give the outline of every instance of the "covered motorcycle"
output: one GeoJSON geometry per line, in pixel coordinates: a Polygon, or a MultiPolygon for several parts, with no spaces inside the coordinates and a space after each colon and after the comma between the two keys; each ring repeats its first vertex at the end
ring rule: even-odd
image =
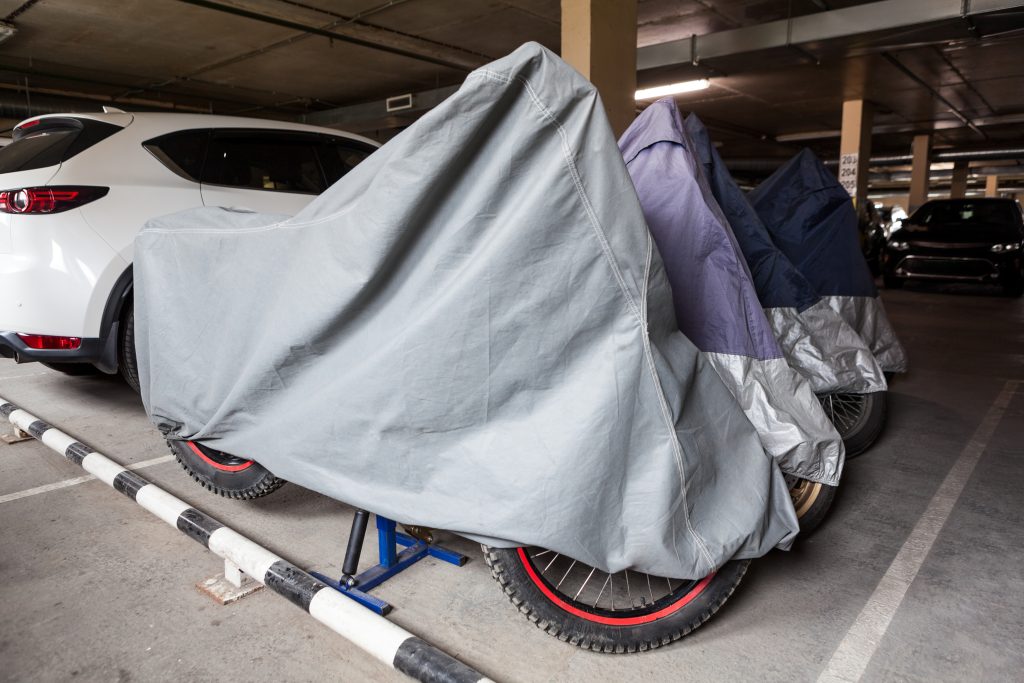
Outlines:
{"type": "Polygon", "coordinates": [[[844,451],[841,438],[826,416],[808,381],[788,365],[760,305],[747,265],[727,221],[713,195],[673,98],[664,98],[647,107],[620,138],[619,145],[638,194],[646,220],[665,265],[680,329],[699,349],[734,394],[759,435],[766,450],[792,478],[791,491],[803,531],[807,531],[821,521],[830,504],[842,470],[844,451]]]}
{"type": "Polygon", "coordinates": [[[706,620],[732,591],[746,569],[743,560],[789,544],[798,528],[783,476],[720,377],[676,327],[665,273],[596,92],[587,81],[546,49],[532,43],[469,75],[459,91],[364,161],[292,219],[216,207],[198,209],[151,221],[136,239],[135,278],[140,378],[145,407],[191,473],[212,489],[238,496],[260,495],[282,478],[367,510],[410,524],[453,531],[489,544],[487,559],[508,595],[547,630],[582,646],[608,651],[644,649],[676,639],[706,620]]]}
{"type": "Polygon", "coordinates": [[[803,149],[750,193],[750,202],[779,248],[808,280],[825,302],[853,328],[868,345],[881,368],[887,372],[905,372],[907,367],[906,355],[887,317],[869,268],[859,244],[858,219],[849,195],[836,178],[809,149],[803,149]]]}
{"type": "Polygon", "coordinates": [[[865,451],[881,432],[885,417],[885,400],[887,385],[883,370],[866,343],[849,323],[820,296],[815,287],[778,247],[761,219],[732,177],[711,141],[706,128],[695,114],[690,114],[683,125],[693,141],[713,194],[729,223],[750,269],[758,297],[775,335],[790,365],[807,378],[830,419],[843,437],[848,458],[865,451]]]}

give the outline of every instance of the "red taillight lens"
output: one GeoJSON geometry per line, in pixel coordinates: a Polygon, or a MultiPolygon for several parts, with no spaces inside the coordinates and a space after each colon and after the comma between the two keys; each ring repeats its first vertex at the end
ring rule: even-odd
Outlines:
{"type": "Polygon", "coordinates": [[[18,337],[28,346],[33,349],[44,350],[74,350],[79,348],[82,342],[81,338],[18,333],[18,337]]]}
{"type": "Polygon", "coordinates": [[[110,190],[106,187],[84,186],[56,186],[52,187],[39,187],[7,190],[0,192],[0,212],[12,214],[51,214],[73,209],[105,196],[110,190]]]}

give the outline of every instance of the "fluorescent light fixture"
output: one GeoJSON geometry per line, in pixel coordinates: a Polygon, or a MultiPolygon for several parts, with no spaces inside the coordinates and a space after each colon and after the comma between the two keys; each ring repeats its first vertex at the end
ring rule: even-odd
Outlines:
{"type": "Polygon", "coordinates": [[[17,27],[12,23],[5,21],[0,21],[0,43],[5,42],[17,33],[17,27]]]}
{"type": "Polygon", "coordinates": [[[710,83],[708,79],[701,79],[689,81],[681,82],[645,89],[635,91],[635,101],[659,98],[664,96],[696,91],[705,89],[709,87],[710,83]]]}
{"type": "Polygon", "coordinates": [[[837,138],[841,136],[841,131],[837,130],[823,130],[821,131],[811,131],[800,133],[785,134],[776,136],[776,141],[781,143],[805,141],[832,138],[837,138]]]}

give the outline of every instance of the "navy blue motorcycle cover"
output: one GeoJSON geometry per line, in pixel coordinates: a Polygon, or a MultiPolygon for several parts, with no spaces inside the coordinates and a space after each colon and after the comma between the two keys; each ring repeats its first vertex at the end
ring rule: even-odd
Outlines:
{"type": "Polygon", "coordinates": [[[849,195],[836,178],[809,149],[803,149],[749,194],[750,202],[779,248],[810,282],[820,296],[853,327],[868,345],[882,369],[888,372],[904,372],[907,366],[906,354],[888,319],[859,244],[857,216],[849,195]]]}
{"type": "Polygon", "coordinates": [[[816,394],[839,392],[863,393],[886,390],[884,374],[867,345],[846,321],[819,296],[814,287],[776,246],[760,218],[728,171],[703,124],[695,114],[690,114],[685,121],[684,126],[693,143],[714,197],[731,227],[752,275],[759,300],[789,364],[807,378],[816,394]]]}

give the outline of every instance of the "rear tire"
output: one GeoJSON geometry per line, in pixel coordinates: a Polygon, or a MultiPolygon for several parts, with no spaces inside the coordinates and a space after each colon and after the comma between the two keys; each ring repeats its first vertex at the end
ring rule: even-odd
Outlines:
{"type": "Polygon", "coordinates": [[[836,428],[843,440],[847,459],[851,459],[863,453],[877,440],[884,428],[887,411],[887,391],[862,394],[836,393],[819,395],[819,398],[827,416],[836,428]]]}
{"type": "Polygon", "coordinates": [[[133,298],[129,298],[125,305],[125,311],[122,316],[120,328],[120,336],[118,352],[118,366],[119,372],[124,380],[136,393],[140,393],[140,388],[134,334],[134,311],[133,298]]]}
{"type": "Polygon", "coordinates": [[[801,534],[809,534],[822,523],[833,503],[838,487],[824,484],[794,477],[787,477],[787,481],[790,485],[789,490],[800,527],[801,534]]]}
{"type": "Polygon", "coordinates": [[[239,458],[191,441],[168,441],[168,445],[178,461],[189,475],[203,487],[221,496],[236,499],[254,499],[270,494],[282,486],[285,482],[254,461],[239,458]]]}
{"type": "MultiPolygon", "coordinates": [[[[500,549],[483,546],[486,562],[492,574],[514,606],[539,628],[553,636],[582,648],[604,653],[623,653],[649,650],[672,642],[688,634],[711,618],[732,594],[746,572],[749,561],[730,561],[717,572],[699,581],[672,581],[639,573],[619,573],[612,576],[599,571],[590,593],[590,598],[605,576],[605,581],[632,574],[635,588],[643,593],[650,590],[653,599],[657,594],[650,583],[666,582],[665,596],[644,604],[645,596],[631,597],[631,607],[619,602],[624,609],[609,611],[577,600],[594,572],[577,562],[577,578],[566,581],[574,565],[570,565],[559,587],[547,581],[542,569],[551,555],[539,548],[520,548],[500,549]],[[577,579],[587,577],[581,587],[577,579]]],[[[606,582],[593,602],[598,605],[605,594],[606,582]]],[[[570,559],[556,554],[551,562],[570,559]]],[[[561,566],[556,571],[561,576],[561,566]]]]}

